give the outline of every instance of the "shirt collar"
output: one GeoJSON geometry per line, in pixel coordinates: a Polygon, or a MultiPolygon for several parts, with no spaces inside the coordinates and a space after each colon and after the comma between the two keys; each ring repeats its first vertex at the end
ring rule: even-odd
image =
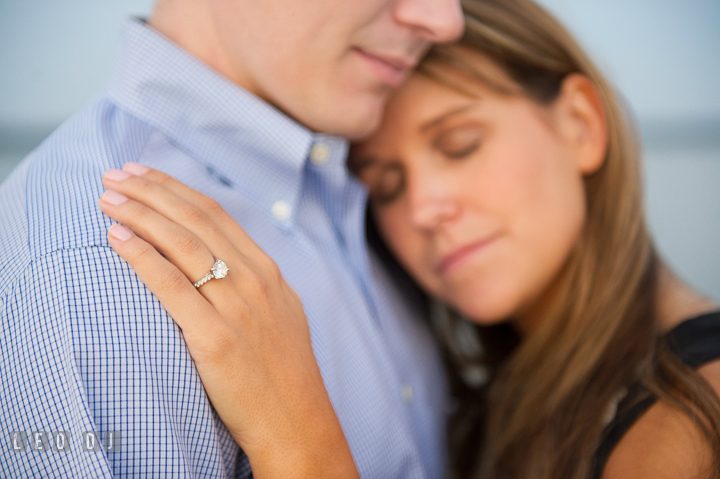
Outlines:
{"type": "Polygon", "coordinates": [[[122,108],[160,131],[182,150],[207,166],[210,171],[273,214],[279,222],[292,225],[299,200],[304,166],[310,157],[317,164],[318,144],[324,156],[323,163],[344,165],[347,151],[347,141],[341,138],[313,133],[267,103],[236,85],[138,19],[133,18],[126,22],[117,60],[107,91],[108,96],[122,108]]]}

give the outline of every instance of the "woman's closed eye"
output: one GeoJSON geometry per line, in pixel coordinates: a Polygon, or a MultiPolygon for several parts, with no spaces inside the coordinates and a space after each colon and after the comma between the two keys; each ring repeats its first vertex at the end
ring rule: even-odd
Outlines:
{"type": "Polygon", "coordinates": [[[471,155],[477,151],[481,145],[483,137],[481,129],[475,125],[467,125],[469,126],[457,127],[446,130],[438,135],[435,139],[433,143],[434,148],[450,159],[462,159],[471,155]]]}
{"type": "Polygon", "coordinates": [[[372,200],[379,205],[386,205],[398,198],[402,194],[405,184],[405,173],[402,165],[396,164],[389,164],[385,165],[377,165],[373,167],[374,171],[363,179],[369,187],[369,194],[372,200]]]}

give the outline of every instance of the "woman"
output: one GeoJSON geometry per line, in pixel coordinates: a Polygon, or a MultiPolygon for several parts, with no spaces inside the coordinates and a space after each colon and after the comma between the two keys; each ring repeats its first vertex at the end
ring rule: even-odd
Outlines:
{"type": "MultiPolygon", "coordinates": [[[[685,286],[664,266],[654,250],[643,218],[639,157],[634,136],[611,89],[567,32],[541,8],[526,0],[466,1],[466,34],[458,45],[436,47],[389,104],[380,132],[353,150],[349,166],[369,188],[372,214],[382,243],[411,277],[435,301],[436,318],[454,378],[458,407],[451,426],[452,470],[459,477],[510,478],[720,477],[720,334],[718,306],[685,286]]],[[[103,211],[140,234],[147,242],[115,224],[108,233],[111,246],[130,263],[179,324],[214,407],[250,459],[256,477],[286,477],[299,470],[311,477],[353,477],[357,474],[315,364],[301,304],[274,264],[217,204],[156,171],[130,164],[123,169],[136,175],[122,181],[104,180],[107,188],[131,198],[119,206],[101,200],[103,211]],[[192,272],[205,269],[213,257],[222,257],[232,270],[227,278],[194,288],[192,272]],[[169,222],[174,234],[193,238],[193,254],[179,254],[168,237],[151,234],[156,221],[169,222]],[[163,216],[141,214],[149,208],[163,216]]]]}

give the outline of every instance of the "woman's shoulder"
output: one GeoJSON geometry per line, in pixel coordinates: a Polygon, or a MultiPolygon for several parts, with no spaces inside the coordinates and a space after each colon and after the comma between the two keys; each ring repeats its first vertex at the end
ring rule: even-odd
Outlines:
{"type": "MultiPolygon", "coordinates": [[[[652,405],[630,428],[614,449],[605,466],[602,479],[611,479],[632,477],[638,479],[651,478],[655,479],[668,478],[678,479],[706,477],[713,459],[710,447],[697,424],[687,414],[662,399],[652,405]]],[[[698,372],[720,396],[720,359],[716,359],[698,368],[698,372]]]]}
{"type": "Polygon", "coordinates": [[[697,425],[683,412],[664,401],[658,401],[628,430],[611,454],[602,474],[602,479],[617,479],[621,478],[652,479],[670,478],[677,479],[702,477],[703,472],[710,467],[712,459],[710,448],[697,425]]]}

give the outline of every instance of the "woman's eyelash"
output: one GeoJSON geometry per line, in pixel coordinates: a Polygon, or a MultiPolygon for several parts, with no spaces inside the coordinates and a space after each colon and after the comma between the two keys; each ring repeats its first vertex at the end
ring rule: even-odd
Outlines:
{"type": "Polygon", "coordinates": [[[395,165],[386,168],[380,175],[371,191],[371,195],[378,205],[384,205],[393,201],[399,197],[404,189],[405,180],[402,168],[395,165]]]}
{"type": "Polygon", "coordinates": [[[382,206],[390,204],[394,201],[400,196],[401,192],[399,189],[391,194],[376,194],[372,195],[372,199],[374,200],[377,205],[382,206]]]}
{"type": "Polygon", "coordinates": [[[451,158],[456,159],[460,159],[465,157],[473,153],[478,149],[480,145],[480,141],[476,141],[471,144],[461,149],[447,149],[444,151],[445,155],[451,158]]]}
{"type": "Polygon", "coordinates": [[[484,128],[474,124],[452,127],[441,132],[433,139],[433,147],[440,153],[451,159],[461,159],[475,152],[481,145],[484,135],[484,128]]]}

